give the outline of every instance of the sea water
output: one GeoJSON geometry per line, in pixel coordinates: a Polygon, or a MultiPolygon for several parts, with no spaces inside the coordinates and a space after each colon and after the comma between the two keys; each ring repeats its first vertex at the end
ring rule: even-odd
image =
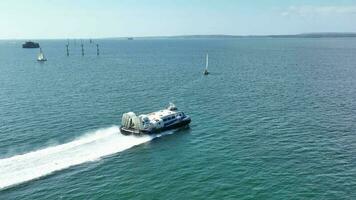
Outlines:
{"type": "Polygon", "coordinates": [[[0,199],[265,199],[356,199],[356,119],[356,39],[350,38],[242,38],[238,39],[162,39],[104,40],[84,41],[85,55],[81,56],[80,41],[69,40],[70,56],[66,56],[66,40],[43,40],[39,41],[48,61],[43,63],[36,62],[38,49],[21,49],[22,41],[0,40],[0,199]],[[121,135],[118,127],[124,112],[148,113],[166,106],[172,101],[181,110],[192,117],[191,127],[168,132],[158,137],[138,137],[121,135]],[[209,76],[202,76],[205,65],[205,56],[209,52],[209,76]],[[100,45],[100,56],[96,55],[96,42],[100,45]]]}

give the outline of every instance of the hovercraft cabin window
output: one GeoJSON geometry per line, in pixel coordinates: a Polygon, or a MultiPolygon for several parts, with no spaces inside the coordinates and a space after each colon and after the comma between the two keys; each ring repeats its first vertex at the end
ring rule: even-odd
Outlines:
{"type": "Polygon", "coordinates": [[[171,116],[163,119],[164,122],[170,120],[175,119],[175,116],[171,116]]]}

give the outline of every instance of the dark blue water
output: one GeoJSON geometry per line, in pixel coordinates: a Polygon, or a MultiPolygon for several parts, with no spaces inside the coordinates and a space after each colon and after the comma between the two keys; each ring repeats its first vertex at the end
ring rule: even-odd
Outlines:
{"type": "Polygon", "coordinates": [[[96,57],[96,46],[85,41],[85,56],[81,56],[79,42],[70,41],[70,57],[65,56],[65,40],[40,41],[48,60],[45,64],[36,62],[37,50],[20,48],[23,41],[0,41],[0,187],[0,199],[223,199],[356,199],[356,39],[250,39],[124,40],[99,40],[101,55],[96,57]],[[121,136],[118,129],[122,113],[132,111],[139,113],[151,112],[166,106],[170,102],[174,102],[179,108],[192,117],[190,128],[167,132],[164,136],[154,139],[150,137],[139,138],[121,136]],[[206,53],[209,53],[209,76],[202,76],[206,53]]]}

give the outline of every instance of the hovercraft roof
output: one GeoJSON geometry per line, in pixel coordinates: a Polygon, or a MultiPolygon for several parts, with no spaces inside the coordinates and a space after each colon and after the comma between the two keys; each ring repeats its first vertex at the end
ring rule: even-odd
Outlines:
{"type": "Polygon", "coordinates": [[[177,113],[176,111],[172,111],[168,109],[165,109],[161,110],[147,114],[147,116],[151,119],[160,119],[166,116],[167,116],[177,113]]]}

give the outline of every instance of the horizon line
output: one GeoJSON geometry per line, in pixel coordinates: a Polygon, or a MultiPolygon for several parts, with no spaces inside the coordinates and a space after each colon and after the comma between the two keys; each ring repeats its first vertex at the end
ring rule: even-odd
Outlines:
{"type": "Polygon", "coordinates": [[[249,34],[245,35],[223,34],[195,34],[173,35],[160,35],[138,36],[118,36],[96,37],[72,37],[50,38],[10,38],[4,39],[6,38],[0,38],[0,40],[79,40],[102,39],[121,39],[134,38],[138,39],[153,38],[181,38],[188,37],[192,38],[197,37],[203,38],[204,37],[222,37],[220,38],[227,37],[233,38],[236,37],[294,37],[298,36],[301,37],[316,36],[325,37],[329,36],[330,37],[340,36],[349,37],[356,37],[356,32],[308,32],[308,33],[286,34],[249,34]]]}

